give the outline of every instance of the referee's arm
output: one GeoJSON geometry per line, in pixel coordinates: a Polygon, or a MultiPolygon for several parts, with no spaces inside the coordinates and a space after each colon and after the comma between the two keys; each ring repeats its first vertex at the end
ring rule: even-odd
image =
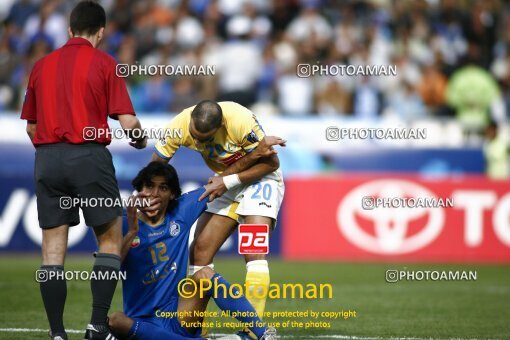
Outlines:
{"type": "Polygon", "coordinates": [[[33,72],[31,72],[27,88],[25,95],[25,98],[23,103],[22,114],[21,118],[27,120],[26,131],[32,143],[35,137],[37,124],[36,104],[34,86],[34,79],[33,72]]]}
{"type": "Polygon", "coordinates": [[[147,138],[141,130],[141,125],[139,121],[136,116],[126,114],[124,115],[119,115],[118,118],[120,124],[122,128],[131,139],[130,145],[137,149],[142,149],[146,147],[147,143],[147,138]]]}
{"type": "Polygon", "coordinates": [[[36,126],[37,126],[36,122],[31,121],[27,121],[27,124],[26,131],[31,141],[33,142],[34,136],[35,138],[36,126]]]}
{"type": "Polygon", "coordinates": [[[131,140],[130,145],[137,149],[142,149],[146,147],[147,143],[147,136],[143,133],[140,121],[138,119],[133,112],[128,112],[131,110],[126,110],[125,100],[128,100],[131,104],[123,78],[119,78],[116,72],[117,63],[111,58],[108,67],[107,75],[108,99],[108,114],[110,118],[118,120],[122,128],[131,140]]]}

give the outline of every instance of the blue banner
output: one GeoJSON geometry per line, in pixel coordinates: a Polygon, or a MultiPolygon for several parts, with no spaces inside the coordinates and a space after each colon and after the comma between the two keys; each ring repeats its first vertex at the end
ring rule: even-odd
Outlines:
{"type": "MultiPolygon", "coordinates": [[[[42,234],[38,222],[33,176],[5,176],[0,178],[0,220],[0,252],[35,252],[40,250],[42,234]]],[[[81,224],[70,229],[69,238],[69,252],[87,252],[91,253],[97,249],[96,242],[92,231],[84,223],[83,217],[81,215],[81,224]]],[[[192,173],[182,175],[181,185],[185,191],[193,189],[205,182],[204,178],[193,178],[192,173]]],[[[237,254],[237,233],[233,233],[220,250],[220,254],[237,254]]],[[[276,255],[280,254],[280,240],[281,228],[277,227],[270,240],[270,252],[276,255]]],[[[128,180],[119,180],[119,186],[124,197],[128,196],[133,190],[128,180]]]]}
{"type": "MultiPolygon", "coordinates": [[[[468,149],[426,150],[378,149],[348,150],[324,158],[324,165],[319,165],[315,160],[313,168],[299,165],[300,160],[309,159],[306,155],[293,148],[280,150],[279,156],[285,179],[303,171],[315,174],[336,169],[349,172],[392,172],[444,176],[483,172],[483,156],[480,149],[468,149]]],[[[33,174],[34,158],[34,148],[31,144],[7,143],[0,143],[0,152],[3,160],[0,165],[0,251],[36,251],[40,248],[41,234],[38,224],[33,174]]],[[[140,169],[148,163],[152,154],[152,147],[142,150],[135,150],[129,147],[110,147],[120,188],[127,197],[132,190],[130,183],[140,169]]],[[[171,162],[177,169],[184,192],[204,184],[213,173],[208,169],[199,153],[181,147],[171,162]]],[[[92,232],[84,225],[72,227],[69,237],[69,248],[71,252],[92,252],[97,248],[92,232]]],[[[271,253],[279,255],[281,246],[281,228],[277,227],[271,238],[270,245],[271,253]]],[[[220,252],[226,254],[237,254],[237,233],[233,233],[220,252]]],[[[320,158],[320,153],[314,156],[320,158]]]]}

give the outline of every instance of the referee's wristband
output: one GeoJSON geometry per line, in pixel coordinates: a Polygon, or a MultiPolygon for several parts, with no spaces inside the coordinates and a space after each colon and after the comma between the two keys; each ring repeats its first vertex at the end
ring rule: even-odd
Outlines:
{"type": "Polygon", "coordinates": [[[230,175],[222,177],[225,187],[229,190],[241,184],[241,182],[238,175],[237,174],[233,174],[231,175],[230,175]]]}

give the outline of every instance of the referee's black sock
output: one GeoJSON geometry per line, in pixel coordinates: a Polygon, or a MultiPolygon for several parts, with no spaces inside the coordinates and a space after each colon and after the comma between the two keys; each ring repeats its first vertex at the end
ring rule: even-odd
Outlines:
{"type": "Polygon", "coordinates": [[[91,279],[92,303],[93,310],[92,308],[91,324],[107,324],[107,316],[117,283],[115,272],[119,272],[120,268],[120,257],[114,254],[101,253],[97,253],[93,271],[96,277],[91,279]]]}
{"type": "Polygon", "coordinates": [[[65,334],[65,330],[63,322],[63,315],[67,292],[67,287],[64,275],[64,266],[60,265],[42,265],[37,274],[37,279],[40,283],[40,290],[52,334],[65,334]]]}

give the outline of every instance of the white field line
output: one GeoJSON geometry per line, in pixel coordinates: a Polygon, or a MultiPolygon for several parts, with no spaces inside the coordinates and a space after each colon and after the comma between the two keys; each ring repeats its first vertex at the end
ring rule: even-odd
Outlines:
{"type": "MultiPolygon", "coordinates": [[[[375,337],[368,337],[352,336],[332,334],[330,335],[319,335],[315,336],[299,335],[278,335],[278,338],[287,339],[307,339],[311,338],[316,339],[334,339],[357,340],[374,340],[387,339],[389,338],[375,337]]],[[[15,333],[48,333],[48,329],[32,328],[0,328],[0,332],[15,333]]],[[[85,330],[67,329],[66,328],[66,332],[72,334],[80,334],[85,332],[85,330]]],[[[402,340],[422,340],[425,338],[419,338],[415,337],[407,338],[400,338],[394,337],[389,339],[402,340]]],[[[226,334],[217,333],[210,335],[215,338],[224,336],[233,335],[231,334],[226,334]]]]}

